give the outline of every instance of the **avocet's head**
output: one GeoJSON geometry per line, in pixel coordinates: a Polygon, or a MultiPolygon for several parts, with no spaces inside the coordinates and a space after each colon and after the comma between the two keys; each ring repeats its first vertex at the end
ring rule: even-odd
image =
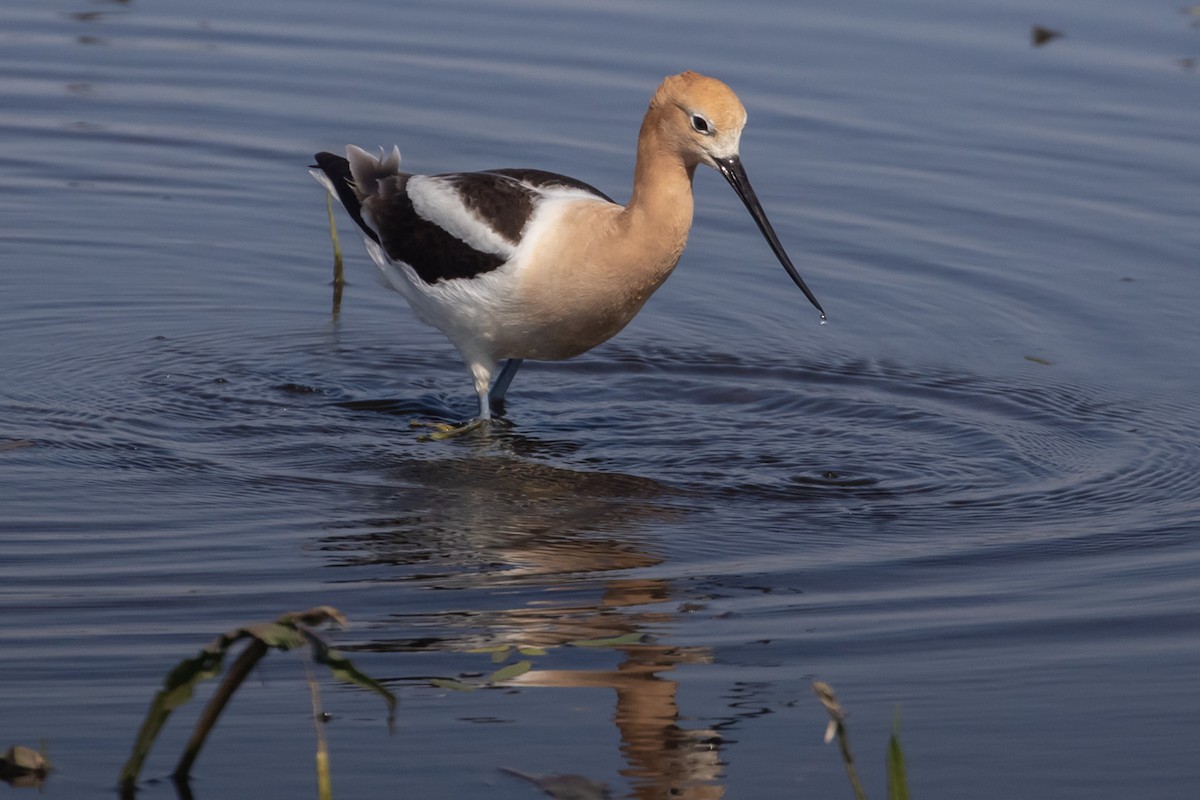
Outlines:
{"type": "Polygon", "coordinates": [[[659,109],[659,117],[666,133],[690,167],[700,163],[710,166],[722,174],[740,197],[781,264],[796,284],[825,319],[825,312],[797,271],[782,246],[753,190],[739,156],[740,138],[747,119],[746,110],[734,92],[721,81],[689,71],[666,78],[659,87],[651,103],[651,109],[659,109]]]}

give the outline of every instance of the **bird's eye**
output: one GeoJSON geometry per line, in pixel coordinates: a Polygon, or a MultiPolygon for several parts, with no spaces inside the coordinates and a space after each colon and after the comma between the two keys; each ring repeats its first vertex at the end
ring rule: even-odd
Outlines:
{"type": "Polygon", "coordinates": [[[703,135],[708,136],[712,135],[714,130],[712,125],[706,118],[699,114],[693,114],[691,117],[691,123],[693,130],[703,135]]]}

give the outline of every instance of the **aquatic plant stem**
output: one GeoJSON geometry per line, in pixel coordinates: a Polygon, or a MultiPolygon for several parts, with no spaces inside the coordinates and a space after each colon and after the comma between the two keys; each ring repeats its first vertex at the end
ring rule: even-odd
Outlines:
{"type": "Polygon", "coordinates": [[[331,195],[327,193],[326,196],[331,238],[333,248],[334,260],[333,299],[333,314],[337,315],[339,311],[343,288],[345,283],[343,258],[334,216],[331,195]]]}
{"type": "Polygon", "coordinates": [[[841,752],[849,780],[857,800],[866,800],[866,795],[857,773],[853,755],[850,749],[847,732],[844,723],[839,721],[837,735],[841,752]]]}
{"type": "Polygon", "coordinates": [[[886,760],[887,768],[887,782],[888,800],[909,800],[909,794],[903,753],[899,738],[900,716],[900,710],[898,705],[894,711],[892,732],[888,744],[888,752],[886,760]]]}
{"type": "Polygon", "coordinates": [[[317,740],[317,746],[315,756],[319,800],[332,800],[332,785],[327,740],[324,729],[324,717],[321,707],[319,687],[312,673],[311,665],[308,660],[302,658],[307,682],[309,688],[312,707],[312,718],[317,740]]]}
{"type": "Polygon", "coordinates": [[[825,735],[825,741],[828,742],[836,735],[848,778],[857,800],[868,800],[857,773],[844,721],[846,715],[830,685],[820,681],[813,681],[812,689],[831,717],[825,735]]]}
{"type": "Polygon", "coordinates": [[[197,723],[173,774],[176,781],[186,780],[191,768],[211,731],[224,708],[236,690],[257,664],[269,651],[269,645],[259,639],[253,639],[229,668],[224,679],[204,709],[197,723]]]}

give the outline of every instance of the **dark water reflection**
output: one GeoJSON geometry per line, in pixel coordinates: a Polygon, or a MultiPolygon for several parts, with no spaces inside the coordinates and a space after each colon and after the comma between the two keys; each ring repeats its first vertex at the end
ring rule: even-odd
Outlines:
{"type": "MultiPolygon", "coordinates": [[[[325,540],[320,549],[342,555],[330,563],[340,567],[396,567],[400,570],[373,570],[379,580],[417,580],[435,589],[502,588],[553,581],[563,588],[535,606],[475,610],[460,608],[428,618],[405,614],[404,624],[439,630],[442,634],[413,640],[376,640],[353,645],[351,651],[383,653],[451,652],[544,655],[556,647],[605,648],[618,658],[614,668],[541,668],[536,665],[504,684],[524,688],[604,689],[612,692],[614,721],[635,798],[712,798],[725,796],[721,785],[720,734],[713,728],[684,727],[677,699],[678,685],[669,675],[677,665],[710,663],[710,648],[654,644],[652,631],[669,626],[679,603],[668,579],[605,577],[605,573],[627,573],[661,563],[662,557],[647,551],[638,531],[655,522],[677,522],[686,512],[665,503],[681,493],[650,479],[610,473],[566,470],[503,455],[445,461],[418,461],[389,471],[386,484],[413,488],[378,493],[367,502],[374,513],[348,528],[369,528],[370,533],[340,533],[325,540]]],[[[537,449],[519,437],[504,437],[505,445],[521,441],[520,449],[537,449]]]]}
{"type": "MultiPolygon", "coordinates": [[[[658,563],[659,557],[640,551],[636,532],[654,520],[672,520],[683,514],[661,502],[677,492],[651,479],[612,473],[570,470],[508,456],[484,455],[477,457],[442,460],[415,459],[403,465],[392,465],[383,476],[382,485],[362,501],[364,516],[337,524],[338,535],[325,539],[320,546],[323,551],[340,554],[332,563],[337,566],[383,565],[448,569],[448,573],[422,575],[445,586],[453,574],[469,581],[537,579],[640,568],[658,563]]],[[[519,438],[507,436],[501,439],[506,450],[519,438]]],[[[489,450],[497,446],[493,439],[482,446],[489,450]]]]}

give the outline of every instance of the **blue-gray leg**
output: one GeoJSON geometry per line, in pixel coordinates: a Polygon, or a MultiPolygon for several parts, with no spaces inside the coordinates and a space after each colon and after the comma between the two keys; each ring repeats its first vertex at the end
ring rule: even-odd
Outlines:
{"type": "Polygon", "coordinates": [[[499,411],[502,407],[503,397],[521,363],[520,359],[508,360],[493,383],[491,379],[496,363],[487,358],[476,360],[468,360],[467,364],[472,374],[479,404],[479,415],[474,419],[459,425],[444,423],[424,423],[414,422],[415,427],[425,425],[435,428],[434,432],[423,438],[439,440],[486,428],[492,417],[492,404],[496,405],[499,411]]]}
{"type": "Polygon", "coordinates": [[[504,397],[511,383],[524,359],[514,358],[507,360],[488,393],[488,398],[491,404],[502,405],[504,397]]]}

